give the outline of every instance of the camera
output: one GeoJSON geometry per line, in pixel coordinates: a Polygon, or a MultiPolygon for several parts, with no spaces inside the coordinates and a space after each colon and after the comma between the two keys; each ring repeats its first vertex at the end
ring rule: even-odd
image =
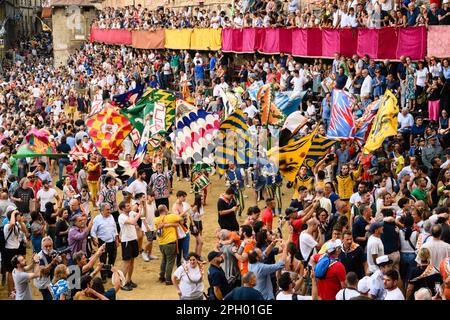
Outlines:
{"type": "Polygon", "coordinates": [[[72,250],[69,247],[61,250],[54,250],[52,253],[52,258],[54,258],[61,255],[69,253],[72,250]]]}
{"type": "Polygon", "coordinates": [[[111,271],[112,267],[112,265],[110,264],[105,264],[104,266],[103,264],[102,270],[109,271],[111,271]]]}

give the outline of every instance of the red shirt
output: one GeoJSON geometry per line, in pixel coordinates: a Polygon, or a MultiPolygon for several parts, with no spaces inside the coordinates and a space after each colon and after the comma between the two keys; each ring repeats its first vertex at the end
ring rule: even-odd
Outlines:
{"type": "MultiPolygon", "coordinates": [[[[342,288],[340,283],[346,281],[346,273],[344,265],[338,261],[329,266],[324,279],[317,279],[318,293],[319,297],[323,300],[335,300],[336,295],[342,288]]],[[[314,254],[313,258],[315,262],[318,262],[320,257],[323,256],[320,254],[314,254]]]]}
{"type": "Polygon", "coordinates": [[[303,222],[302,219],[295,219],[295,220],[291,222],[291,224],[294,230],[293,229],[292,236],[292,241],[296,246],[299,250],[299,238],[300,234],[302,231],[303,222]]]}
{"type": "Polygon", "coordinates": [[[272,229],[273,221],[273,217],[272,210],[268,208],[267,208],[262,211],[262,219],[261,217],[262,222],[266,225],[269,231],[273,230],[272,229]]]}

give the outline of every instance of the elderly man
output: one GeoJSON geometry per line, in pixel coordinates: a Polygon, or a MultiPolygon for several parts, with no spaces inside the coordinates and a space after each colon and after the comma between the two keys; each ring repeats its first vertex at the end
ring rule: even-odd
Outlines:
{"type": "Polygon", "coordinates": [[[52,296],[48,288],[53,278],[55,268],[62,260],[66,256],[61,257],[56,255],[53,246],[53,240],[48,236],[43,238],[41,242],[41,246],[42,250],[38,253],[39,259],[40,273],[40,277],[35,279],[34,284],[39,290],[42,294],[43,300],[53,300],[52,296]]]}
{"type": "MultiPolygon", "coordinates": [[[[106,249],[100,258],[100,261],[105,264],[106,264],[108,257],[108,265],[114,265],[116,259],[117,253],[117,248],[119,245],[119,238],[116,224],[114,219],[111,213],[111,207],[109,203],[100,203],[100,210],[101,214],[96,216],[93,220],[93,226],[91,230],[91,235],[93,239],[94,244],[100,246],[106,243],[106,249]]],[[[109,270],[102,270],[101,275],[103,281],[106,281],[106,277],[112,278],[112,272],[109,270]]]]}
{"type": "Polygon", "coordinates": [[[362,72],[362,76],[364,80],[361,87],[361,100],[363,104],[364,108],[365,107],[371,102],[372,88],[372,78],[369,73],[369,69],[363,69],[362,72]]]}
{"type": "Polygon", "coordinates": [[[69,230],[68,237],[68,244],[70,248],[70,256],[72,257],[77,252],[81,251],[87,254],[87,239],[89,235],[93,225],[93,219],[86,227],[86,218],[81,215],[76,215],[72,217],[73,225],[69,230]]]}
{"type": "Polygon", "coordinates": [[[256,284],[255,289],[259,291],[262,295],[265,300],[272,300],[275,298],[273,292],[273,287],[271,279],[271,274],[275,272],[284,268],[287,255],[286,244],[283,242],[281,242],[282,257],[280,261],[274,264],[265,264],[262,262],[264,258],[261,249],[257,248],[251,250],[248,254],[248,259],[249,263],[248,270],[249,272],[253,272],[256,276],[256,284]]]}

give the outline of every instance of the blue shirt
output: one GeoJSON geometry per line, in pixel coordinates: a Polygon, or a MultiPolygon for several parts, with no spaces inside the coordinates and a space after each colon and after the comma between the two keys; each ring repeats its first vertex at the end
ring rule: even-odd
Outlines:
{"type": "Polygon", "coordinates": [[[215,57],[212,57],[209,62],[209,66],[210,70],[213,70],[215,67],[217,60],[215,57]]]}
{"type": "Polygon", "coordinates": [[[410,26],[414,26],[416,23],[417,18],[419,14],[419,8],[416,7],[412,13],[408,10],[406,15],[407,19],[407,25],[410,26]]]}
{"type": "Polygon", "coordinates": [[[74,137],[70,136],[68,136],[66,140],[67,143],[70,147],[72,149],[75,147],[76,143],[76,141],[74,137]]]}
{"type": "Polygon", "coordinates": [[[381,75],[379,80],[377,77],[373,78],[372,83],[373,91],[373,95],[376,96],[381,96],[384,94],[385,90],[386,81],[385,77],[381,75]],[[380,81],[379,85],[378,82],[378,81],[380,81]]]}
{"type": "Polygon", "coordinates": [[[328,103],[326,98],[323,98],[322,103],[322,118],[326,120],[329,120],[331,116],[331,109],[329,104],[328,103]]]}
{"type": "Polygon", "coordinates": [[[196,65],[195,68],[195,77],[198,79],[204,79],[204,66],[200,64],[201,65],[196,65]]]}
{"type": "Polygon", "coordinates": [[[264,300],[264,298],[261,293],[257,290],[251,287],[238,287],[234,289],[233,289],[229,294],[224,297],[224,300],[238,301],[249,300],[264,300]]]}
{"type": "Polygon", "coordinates": [[[271,274],[285,267],[285,262],[281,261],[270,265],[259,262],[253,264],[249,263],[248,268],[248,272],[253,272],[256,276],[257,280],[257,284],[254,288],[261,293],[265,300],[272,300],[275,298],[273,292],[273,288],[271,278],[271,274]]]}
{"type": "Polygon", "coordinates": [[[110,215],[106,218],[99,214],[94,218],[93,225],[91,232],[92,237],[100,239],[105,242],[108,243],[114,242],[116,237],[118,234],[116,224],[114,219],[112,215],[110,215]]]}

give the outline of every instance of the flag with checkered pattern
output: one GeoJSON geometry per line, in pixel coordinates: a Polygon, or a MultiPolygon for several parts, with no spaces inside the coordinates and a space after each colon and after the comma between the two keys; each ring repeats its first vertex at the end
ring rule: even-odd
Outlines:
{"type": "Polygon", "coordinates": [[[109,160],[117,160],[121,150],[121,144],[123,141],[130,133],[133,128],[130,122],[126,117],[119,113],[119,109],[109,104],[107,104],[102,111],[90,117],[86,122],[89,134],[98,152],[104,157],[109,160]]]}

